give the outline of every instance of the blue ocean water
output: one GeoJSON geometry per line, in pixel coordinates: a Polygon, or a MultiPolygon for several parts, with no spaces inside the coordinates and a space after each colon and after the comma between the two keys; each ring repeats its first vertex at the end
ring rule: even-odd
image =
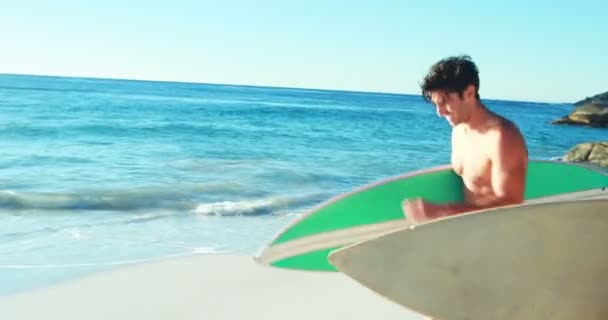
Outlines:
{"type": "MultiPolygon", "coordinates": [[[[285,225],[309,208],[330,197],[380,179],[418,169],[444,164],[449,161],[450,128],[420,96],[240,86],[33,76],[0,75],[0,279],[0,295],[6,295],[130,263],[204,252],[227,252],[252,254],[285,225]]],[[[485,101],[489,108],[512,119],[519,126],[526,138],[532,159],[560,157],[575,144],[592,140],[608,140],[608,130],[550,125],[550,121],[568,113],[573,105],[500,101],[485,101]]]]}

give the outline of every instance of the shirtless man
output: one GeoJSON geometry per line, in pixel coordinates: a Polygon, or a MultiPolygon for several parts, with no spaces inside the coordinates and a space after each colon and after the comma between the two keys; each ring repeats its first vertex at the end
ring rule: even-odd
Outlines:
{"type": "Polygon", "coordinates": [[[421,86],[424,99],[433,103],[439,116],[445,117],[452,127],[452,144],[451,163],[454,171],[462,178],[464,185],[464,203],[436,204],[419,199],[407,200],[402,203],[402,208],[410,222],[417,224],[434,219],[466,212],[500,206],[523,203],[528,162],[528,153],[525,141],[517,126],[512,122],[486,108],[480,100],[478,92],[479,88],[479,80],[477,68],[468,55],[443,59],[431,67],[421,86]]]}

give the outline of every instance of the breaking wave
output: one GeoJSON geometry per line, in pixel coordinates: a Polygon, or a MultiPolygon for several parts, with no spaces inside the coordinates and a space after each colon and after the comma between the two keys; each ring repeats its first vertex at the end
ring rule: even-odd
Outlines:
{"type": "Polygon", "coordinates": [[[324,195],[320,193],[311,193],[294,196],[276,195],[264,195],[248,192],[244,187],[237,184],[210,184],[186,187],[173,187],[147,188],[107,191],[88,191],[80,193],[40,192],[18,192],[10,190],[0,190],[0,209],[10,210],[79,211],[121,211],[158,210],[173,212],[177,211],[216,216],[235,216],[239,215],[254,216],[269,214],[282,214],[295,211],[304,206],[313,204],[323,199],[324,195]]]}

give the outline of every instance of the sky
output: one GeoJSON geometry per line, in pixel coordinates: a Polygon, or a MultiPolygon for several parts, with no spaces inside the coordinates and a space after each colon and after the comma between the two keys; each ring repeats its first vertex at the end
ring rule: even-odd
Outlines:
{"type": "Polygon", "coordinates": [[[362,1],[312,0],[290,1],[233,0],[217,1],[197,0],[65,1],[12,1],[0,0],[0,73],[73,76],[174,81],[419,94],[419,82],[432,64],[448,55],[470,54],[480,70],[480,92],[481,98],[541,102],[574,102],[608,89],[608,1],[458,1],[408,0],[362,1]]]}

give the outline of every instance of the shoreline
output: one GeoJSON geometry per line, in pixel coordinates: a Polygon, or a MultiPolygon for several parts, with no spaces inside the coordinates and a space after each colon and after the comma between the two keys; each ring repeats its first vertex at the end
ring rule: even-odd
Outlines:
{"type": "Polygon", "coordinates": [[[55,319],[167,319],[284,319],[288,317],[295,320],[324,319],[421,319],[422,316],[387,300],[339,273],[314,272],[280,269],[258,265],[249,255],[219,254],[202,254],[185,258],[177,258],[122,267],[100,272],[53,286],[33,290],[0,299],[0,318],[21,320],[50,318],[55,319]]]}

